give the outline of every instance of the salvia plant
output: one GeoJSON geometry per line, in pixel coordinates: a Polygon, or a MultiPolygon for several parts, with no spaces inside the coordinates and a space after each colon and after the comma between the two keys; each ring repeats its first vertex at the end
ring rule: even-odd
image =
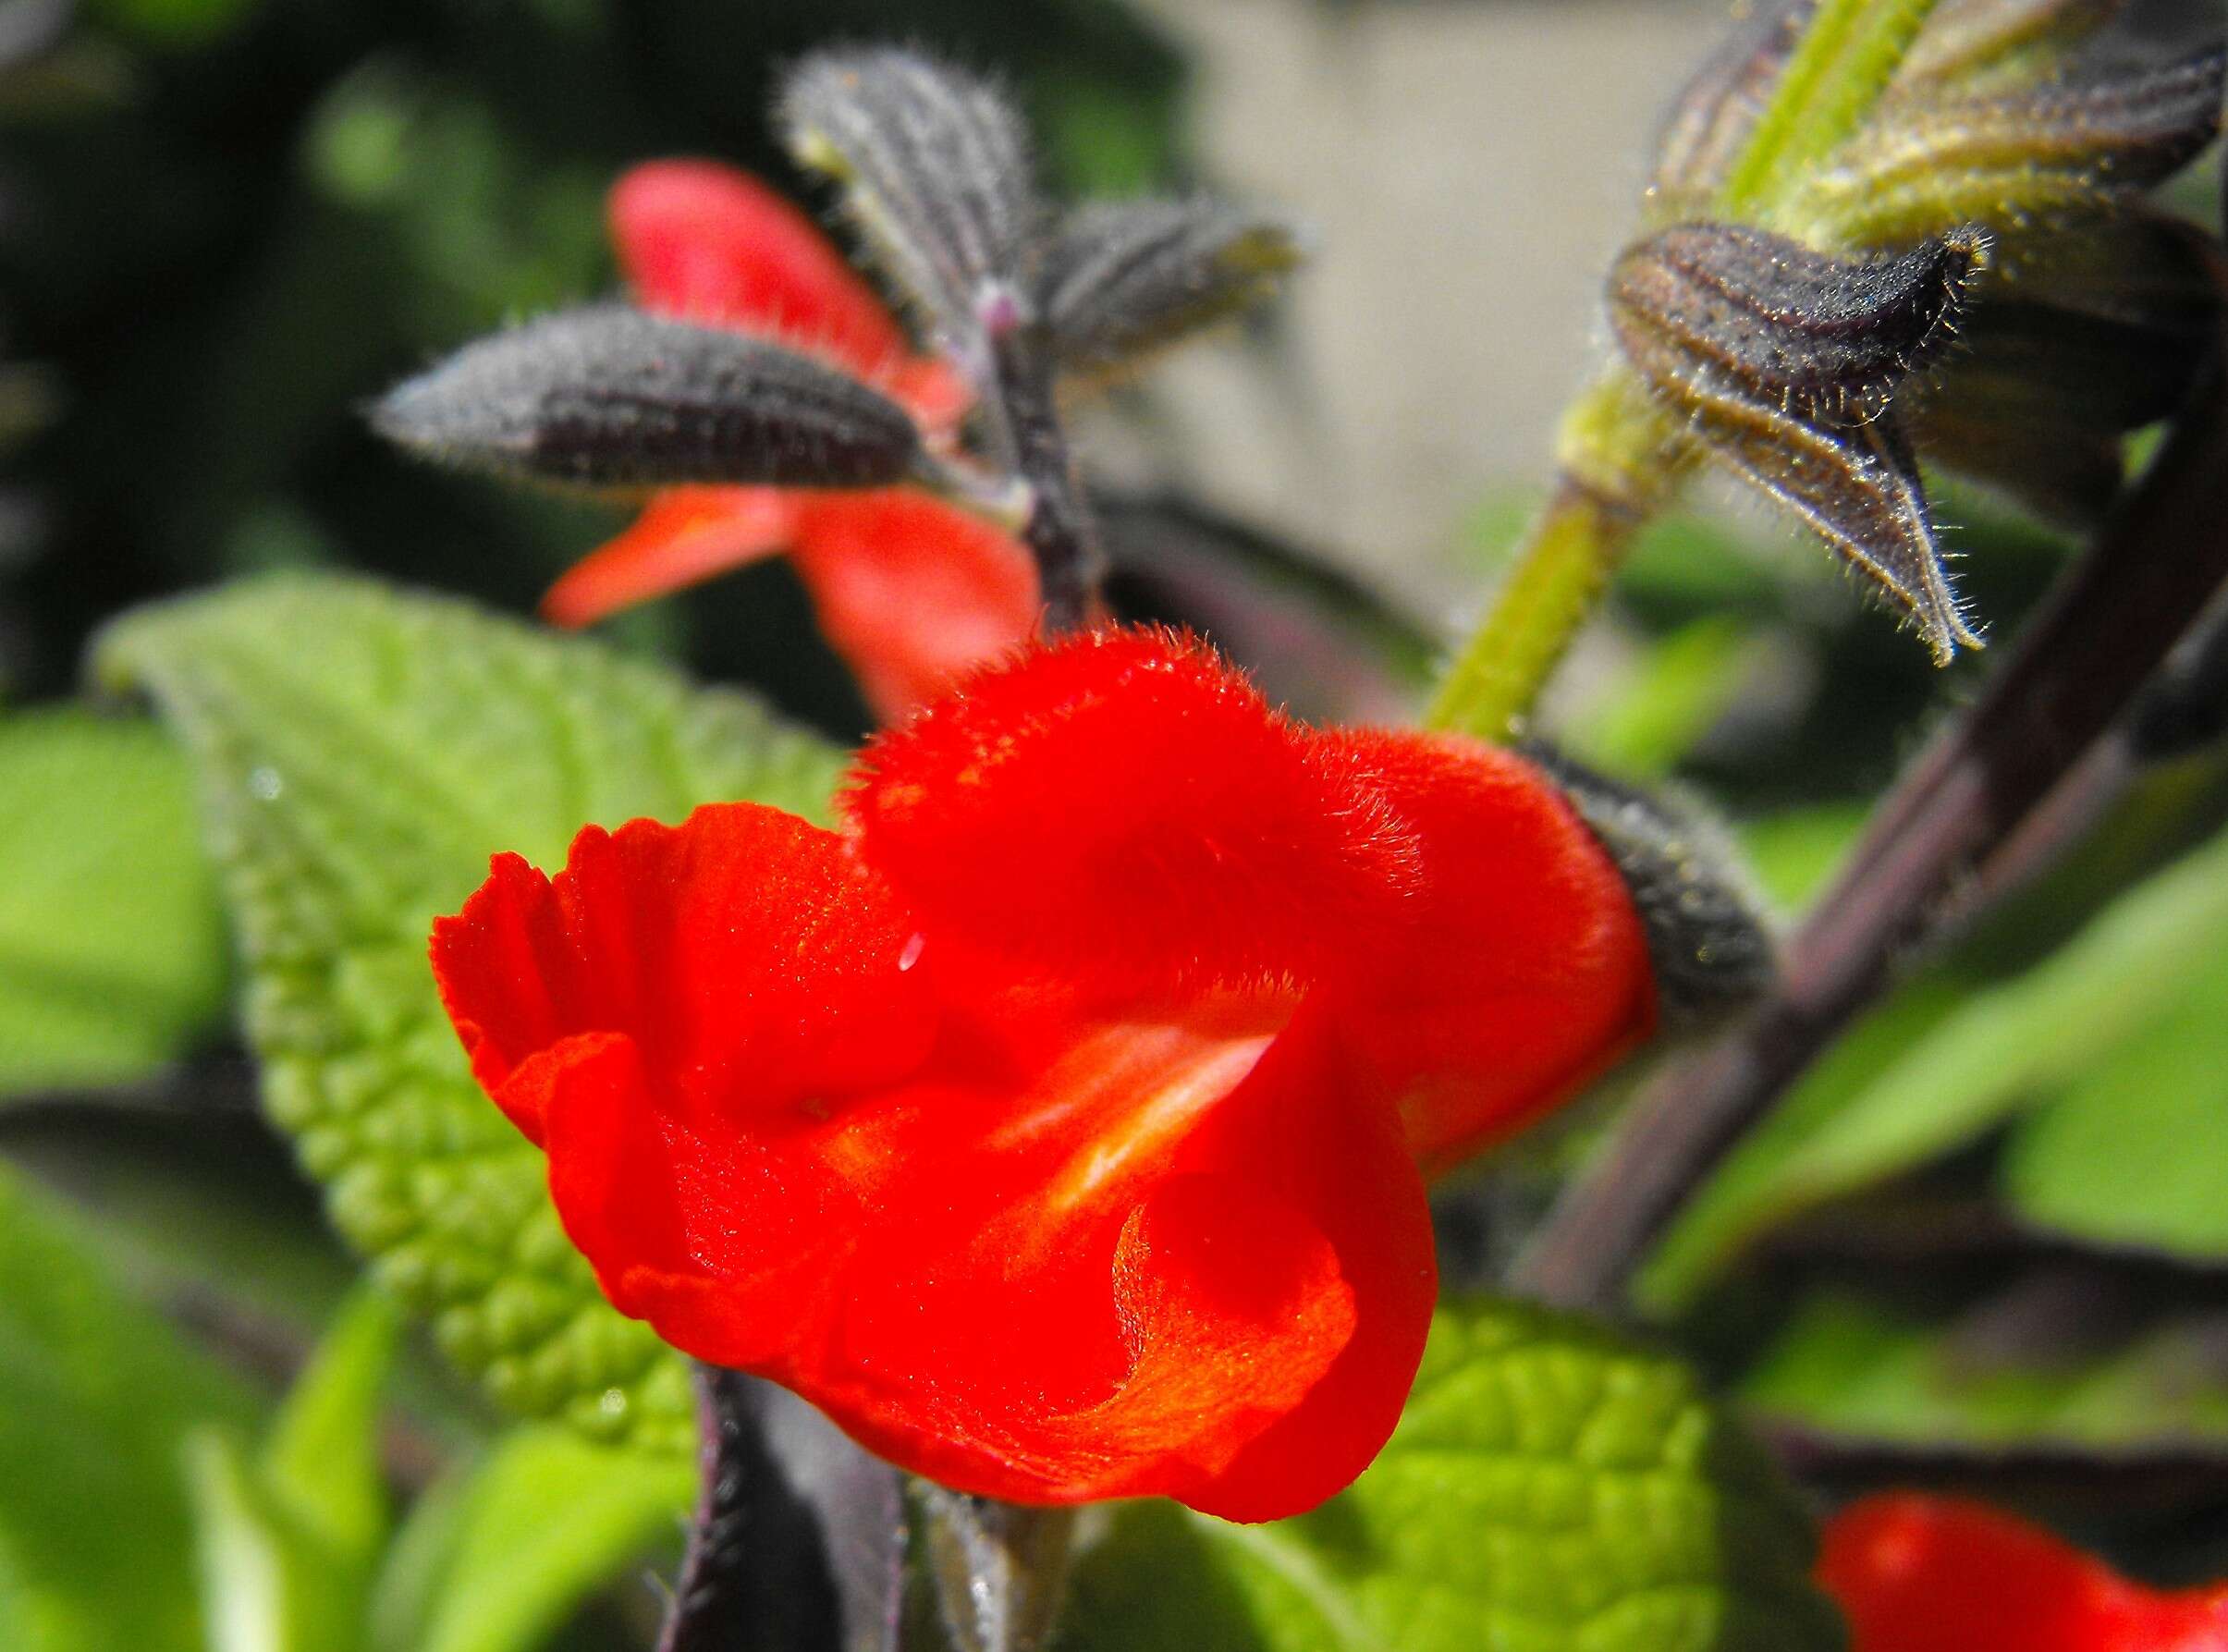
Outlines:
{"type": "MultiPolygon", "coordinates": [[[[1203,634],[1126,605],[1112,499],[1078,459],[1076,406],[1277,296],[1311,243],[1295,219],[1209,194],[1055,201],[1016,96],[999,80],[914,46],[838,45],[785,65],[772,124],[834,223],[717,161],[640,164],[607,200],[624,294],[533,312],[410,375],[364,410],[387,444],[462,473],[454,498],[535,490],[622,501],[638,514],[548,587],[541,627],[328,573],[255,580],[116,619],[92,651],[97,685],[151,700],[171,734],[67,714],[0,721],[0,770],[42,800],[17,826],[31,889],[93,853],[146,878],[94,923],[120,949],[51,967],[137,983],[156,1067],[224,993],[190,990],[228,916],[261,1100],[372,1275],[263,1424],[236,1381],[135,1303],[43,1193],[0,1175],[1,1536],[0,1645],[320,1652],[528,1648],[686,1510],[655,1623],[605,1627],[665,1652],[1566,1647],[1575,1652],[2204,1652],[2228,1644],[2217,1545],[2164,1580],[1968,1492],[2058,1475],[2090,1498],[2218,1504],[2222,1393],[2201,1313],[2227,1249],[2220,1091],[2160,1058],[2217,1041],[2228,865],[2209,832],[2227,811],[2228,265],[2212,230],[2166,203],[2222,123],[2224,24],[2100,0],[1790,0],[1743,11],[1663,122],[1629,239],[1602,274],[1599,359],[1559,426],[1552,485],[1414,728],[1302,721],[1228,655],[1249,606],[1311,638],[1327,580],[1242,590],[1203,634]],[[1715,472],[1793,520],[1941,666],[1987,645],[1991,664],[1848,838],[1799,922],[1781,923],[1734,829],[1536,709],[1557,667],[1689,490],[1715,472]],[[875,721],[857,750],[568,630],[781,555],[875,721]],[[387,1482],[424,1444],[380,1427],[408,1309],[517,1426],[392,1519],[387,1482]],[[2080,543],[2020,625],[1964,594],[1945,474],[2080,543]],[[115,1451],[89,1473],[166,1548],[136,1572],[40,1453],[97,1411],[115,1451]],[[1982,1298],[1938,1269],[1918,1299],[1971,1312],[1931,1341],[1862,1292],[1949,1250],[1967,1270],[2014,1258],[2017,1288],[1982,1298]],[[1777,1234],[1803,1291],[1762,1313],[1705,1299],[1731,1255],[1777,1234]],[[2159,1109],[2139,1174],[2098,1168],[2143,1107],[2159,1109]],[[1965,1196],[1997,1132],[2015,1217],[1965,1196]],[[1802,1274],[1840,1242],[1864,1266],[1838,1295],[1802,1274]]],[[[43,1069],[32,1090],[121,1082],[133,1056],[110,1034],[99,1066],[43,1069]]],[[[38,961],[55,920],[0,938],[38,961]]],[[[385,127],[335,143],[371,168],[385,127]]]]}

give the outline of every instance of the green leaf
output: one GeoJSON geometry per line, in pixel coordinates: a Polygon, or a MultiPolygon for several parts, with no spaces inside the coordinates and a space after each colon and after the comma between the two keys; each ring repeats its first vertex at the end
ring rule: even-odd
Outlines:
{"type": "Polygon", "coordinates": [[[1745,1138],[1681,1214],[1643,1270],[1634,1289],[1635,1299],[1651,1313],[1664,1315],[1684,1304],[1700,1286],[1754,1237],[1778,1223],[1928,1157],[1939,1144],[1927,1117],[1870,1116],[1858,1106],[1880,1074],[1968,1000],[1968,987],[1954,979],[1929,977],[1912,983],[1856,1023],[1745,1138]]]}
{"type": "Polygon", "coordinates": [[[226,939],[212,872],[197,838],[185,755],[153,725],[63,710],[0,718],[0,862],[9,872],[0,894],[0,1096],[47,1088],[119,1083],[145,1076],[219,1024],[228,973],[226,939]]]}
{"type": "Polygon", "coordinates": [[[1257,1527],[1231,1526],[1158,1503],[1123,1509],[1108,1538],[1080,1560],[1062,1652],[1157,1652],[1208,1646],[1225,1652],[1809,1652],[1844,1645],[1837,1615],[1808,1585],[1811,1538],[1806,1523],[1763,1458],[1703,1395],[1698,1379],[1682,1363],[1573,1318],[1521,1303],[1471,1300],[1441,1310],[1403,1419],[1378,1461],[1345,1493],[1305,1517],[1257,1527]]]}
{"type": "Polygon", "coordinates": [[[2144,1248],[2209,1261],[2228,1255],[2228,969],[2217,963],[2185,985],[2183,1001],[2144,1037],[2133,1040],[2024,1121],[2009,1145],[2002,1170],[2004,1191],[2020,1215],[2034,1223],[2101,1244],[2144,1248]]]}
{"type": "Polygon", "coordinates": [[[398,1297],[430,1315],[443,1349],[513,1410],[566,1419],[600,1438],[679,1452],[694,1436],[687,1378],[677,1355],[606,1304],[549,1206],[541,1156],[504,1120],[471,1081],[424,961],[431,919],[457,908],[503,849],[556,865],[580,826],[648,816],[675,821],[706,800],[753,798],[815,816],[825,812],[842,755],[730,691],[695,691],[663,670],[450,602],[331,579],[277,578],[145,611],[113,625],[95,655],[104,682],[147,688],[193,754],[206,822],[251,979],[247,1030],[263,1063],[265,1106],[327,1191],[331,1216],[398,1297]]]}
{"type": "Polygon", "coordinates": [[[2216,1321],[2160,1319],[2102,1350],[2085,1350],[2066,1328],[2059,1328],[2048,1363],[2002,1353],[2001,1310],[1987,1303],[1977,1313],[1977,1339],[1960,1338],[1959,1322],[1930,1320],[1893,1310],[1852,1293],[1818,1297],[1801,1308],[1743,1381],[1739,1397],[1756,1412],[1861,1440],[1999,1450],[2014,1447],[2124,1453],[2154,1445],[2174,1452],[2228,1444],[2228,1383],[2220,1367],[2216,1321]]]}
{"type": "Polygon", "coordinates": [[[373,1291],[364,1290],[347,1306],[288,1397],[258,1457],[258,1477],[296,1523],[340,1563],[368,1569],[386,1535],[388,1508],[378,1452],[381,1397],[394,1363],[399,1327],[393,1305],[373,1291]]]}
{"type": "Polygon", "coordinates": [[[422,1498],[395,1544],[374,1597],[372,1641],[373,1652],[528,1652],[584,1598],[659,1539],[676,1536],[693,1487],[693,1470],[682,1461],[597,1448],[563,1430],[532,1426],[513,1430],[471,1470],[436,1486],[422,1498]]]}
{"type": "Polygon", "coordinates": [[[248,20],[258,7],[261,0],[97,0],[92,9],[105,21],[154,45],[179,51],[203,45],[228,33],[248,20]]]}
{"type": "Polygon", "coordinates": [[[251,1453],[230,1430],[200,1429],[187,1442],[185,1462],[196,1521],[204,1619],[215,1652],[349,1652],[361,1645],[373,1565],[386,1535],[388,1515],[378,1452],[381,1395],[392,1369],[399,1326],[394,1307],[373,1291],[362,1288],[342,1312],[280,1409],[261,1449],[251,1453]]]}
{"type": "Polygon", "coordinates": [[[1562,733],[1571,753],[1593,766],[1634,780],[1659,779],[1668,775],[1732,704],[1758,661],[1745,625],[1723,616],[1693,621],[1649,645],[1621,690],[1562,733]]]}
{"type": "MultiPolygon", "coordinates": [[[[2197,1110],[2186,1071],[2168,1070],[2170,1048],[2191,1049],[2187,1029],[2222,999],[2223,973],[2212,966],[2221,934],[2228,931],[2228,835],[2223,835],[2120,897],[2042,963],[2001,985],[1970,993],[1944,976],[1916,983],[1866,1020],[1744,1144],[1682,1218],[1641,1279],[1640,1299],[1655,1309],[1675,1305],[1746,1239],[1771,1223],[1965,1145],[2027,1107],[2074,1089],[2124,1058],[2138,1062],[2138,1080],[2168,1086],[2145,1105],[2197,1110]]],[[[2113,1225],[2099,1202],[2140,1189],[2141,1155],[2170,1152],[2158,1126],[2120,1112],[2131,1137],[2130,1163],[2114,1168],[2099,1134],[2112,1134],[2111,1100],[2094,1100],[2053,1131],[2086,1131],[2086,1166],[2043,1137],[2063,1175],[2046,1167],[2041,1193],[2061,1224],[2094,1233],[2093,1218],[2113,1225]],[[2095,1176],[2094,1196],[2067,1185],[2095,1176]]],[[[2203,1242],[2207,1179],[2198,1147],[2173,1211],[2161,1205],[2149,1242],[2203,1242]]],[[[2026,1194],[2038,1193],[2033,1162],[2019,1173],[2026,1194]]],[[[2197,1134],[2210,1144],[2220,1137],[2215,1114],[2197,1134]]],[[[2135,1216],[2118,1223],[2119,1237],[2134,1238],[2135,1216]]]]}
{"type": "Polygon", "coordinates": [[[344,1624],[311,1613],[310,1604],[300,1598],[303,1583],[312,1582],[310,1560],[292,1553],[283,1524],[258,1487],[245,1447],[226,1430],[210,1429],[194,1432],[185,1442],[183,1462],[192,1499],[206,1639],[212,1652],[311,1652],[312,1633],[341,1629],[344,1636],[333,1652],[344,1652],[349,1644],[344,1624]]]}
{"type": "Polygon", "coordinates": [[[59,1652],[200,1652],[190,1523],[178,1467],[179,1441],[197,1425],[244,1423],[253,1411],[248,1395],[224,1373],[190,1352],[162,1318],[130,1298],[95,1261],[75,1224],[4,1165],[0,1169],[0,1621],[37,1626],[20,1644],[59,1652]]]}
{"type": "Polygon", "coordinates": [[[1807,906],[1842,865],[1868,816],[1867,806],[1859,802],[1841,802],[1788,810],[1744,822],[1736,828],[1745,862],[1769,898],[1784,910],[1796,911],[1807,906]]]}

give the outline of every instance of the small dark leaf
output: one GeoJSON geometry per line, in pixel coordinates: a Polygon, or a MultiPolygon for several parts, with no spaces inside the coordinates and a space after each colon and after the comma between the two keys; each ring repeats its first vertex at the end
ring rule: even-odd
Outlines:
{"type": "Polygon", "coordinates": [[[1697,425],[1712,456],[1803,519],[1866,579],[1881,598],[1910,618],[1940,664],[1946,665],[1959,646],[1978,648],[1982,642],[1967,622],[1947,575],[1908,440],[1891,416],[1848,426],[1805,423],[1772,407],[1709,398],[1697,410],[1697,425]]]}
{"type": "Polygon", "coordinates": [[[1982,307],[1970,332],[1971,349],[1956,358],[1903,411],[1910,435],[1930,460],[2001,489],[2045,519],[2075,528],[2092,527],[2121,485],[2124,470],[2120,435],[2167,415],[2180,403],[2199,360],[2171,336],[2041,303],[2008,299],[1982,307]]]}
{"type": "Polygon", "coordinates": [[[917,53],[892,47],[823,52],[805,58],[786,77],[777,116],[798,163],[834,178],[885,273],[948,342],[971,338],[980,330],[984,305],[1000,293],[1018,293],[1027,247],[1035,233],[1037,214],[1026,134],[1020,117],[1002,92],[984,80],[917,53]]]}
{"type": "Polygon", "coordinates": [[[1279,278],[1300,263],[1301,251],[1291,225],[1271,216],[1206,198],[1093,204],[1072,214],[1043,255],[1034,284],[1040,315],[1051,333],[1055,351],[1063,368],[1095,373],[1115,369],[1195,329],[1224,320],[1273,293],[1279,278]]]}
{"type": "Polygon", "coordinates": [[[398,446],[439,461],[526,479],[624,490],[689,483],[858,487],[892,483],[907,476],[920,452],[918,431],[905,410],[865,384],[802,354],[743,335],[669,321],[615,304],[557,313],[477,342],[389,393],[371,412],[373,428],[398,446]]]}
{"type": "Polygon", "coordinates": [[[2118,439],[2082,422],[2086,411],[2076,386],[2036,394],[2024,376],[1999,381],[1960,371],[1954,381],[1957,395],[1915,408],[1907,417],[1911,435],[1931,462],[1983,486],[2046,523],[2076,532],[2089,531],[2100,520],[2124,481],[2124,464],[2118,439]]]}
{"type": "Polygon", "coordinates": [[[1656,168],[1650,190],[1651,200],[1671,211],[1703,208],[1720,184],[1747,138],[1817,6],[1817,0],[1778,0],[1737,31],[1688,84],[1670,112],[1658,141],[1656,168]]]}
{"type": "Polygon", "coordinates": [[[1970,226],[1895,255],[1857,261],[1834,258],[1768,232],[1729,224],[1696,223],[1671,226],[1629,249],[1613,265],[1609,285],[1610,317],[1624,354],[1659,393],[1701,379],[1788,411],[1844,421],[1871,416],[1904,380],[1938,359],[1953,339],[1965,295],[1987,259],[1987,236],[1970,226]]]}
{"type": "Polygon", "coordinates": [[[1987,236],[1969,227],[1901,253],[1869,260],[1837,260],[1767,232],[1731,225],[1678,225],[1630,249],[1613,268],[1609,293],[1611,323],[1627,360],[1712,457],[1803,518],[1916,625],[1940,664],[1961,645],[1978,646],[1948,584],[1909,444],[1887,406],[1895,390],[1953,341],[1965,293],[1986,260],[1987,236]]]}
{"type": "Polygon", "coordinates": [[[2216,45],[2164,67],[2140,67],[2007,95],[1945,102],[1918,88],[1891,98],[1816,190],[1819,212],[1833,232],[1862,245],[1899,246],[1968,220],[2013,226],[2109,212],[2129,196],[2161,182],[2196,156],[2221,128],[2224,53],[2216,45]]]}
{"type": "Polygon", "coordinates": [[[1898,73],[1901,85],[1956,80],[1965,84],[2009,80],[2047,72],[2071,49],[2106,26],[2126,8],[2127,0],[1942,0],[1930,16],[1898,73]]]}
{"type": "Polygon", "coordinates": [[[1676,1024],[1705,1022],[1757,996],[1770,984],[1776,968],[1771,942],[1759,911],[1760,904],[1720,831],[1659,797],[1595,773],[1549,746],[1532,742],[1524,751],[1554,779],[1620,868],[1643,922],[1660,1000],[1667,1018],[1676,1024]]]}

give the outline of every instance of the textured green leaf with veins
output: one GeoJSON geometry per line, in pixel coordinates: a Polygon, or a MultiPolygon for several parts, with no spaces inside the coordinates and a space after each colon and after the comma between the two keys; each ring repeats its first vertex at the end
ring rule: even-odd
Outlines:
{"type": "Polygon", "coordinates": [[[1828,1652],[1845,1644],[1837,1615],[1809,1585],[1809,1526],[1762,1456],[1709,1401],[1686,1365],[1582,1321],[1522,1303],[1471,1300],[1439,1312],[1414,1395],[1385,1452],[1351,1489],[1309,1515],[1265,1526],[1235,1527],[1156,1502],[1121,1509],[1108,1536],[1080,1560],[1061,1652],[1172,1652],[1211,1646],[1220,1652],[1828,1652]]]}
{"type": "Polygon", "coordinates": [[[144,688],[187,743],[251,981],[246,1029],[263,1062],[265,1105],[326,1191],[332,1218],[392,1291],[431,1317],[446,1352],[515,1411],[564,1418],[600,1438],[680,1451],[694,1433],[682,1364],[644,1328],[611,1311],[558,1227],[546,1195],[542,1158],[480,1094],[439,1006],[424,955],[431,918],[458,907],[501,850],[555,866],[579,826],[650,816],[674,822],[709,800],[754,799],[815,817],[824,814],[844,754],[732,692],[695,690],[669,672],[459,605],[342,580],[288,578],[239,586],[125,617],[96,645],[95,672],[106,685],[144,688]]]}

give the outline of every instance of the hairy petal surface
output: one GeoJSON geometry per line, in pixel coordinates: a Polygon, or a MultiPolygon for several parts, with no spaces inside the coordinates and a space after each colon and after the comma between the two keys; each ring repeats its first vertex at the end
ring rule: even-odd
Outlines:
{"type": "Polygon", "coordinates": [[[1407,874],[1414,850],[1372,796],[1330,789],[1309,759],[1307,732],[1272,713],[1251,684],[1196,642],[1149,632],[1102,630],[1031,657],[1025,668],[986,673],[865,749],[846,807],[866,854],[934,921],[1045,967],[1120,984],[1194,977],[1243,979],[1292,972],[1310,976],[1407,874]]]}

